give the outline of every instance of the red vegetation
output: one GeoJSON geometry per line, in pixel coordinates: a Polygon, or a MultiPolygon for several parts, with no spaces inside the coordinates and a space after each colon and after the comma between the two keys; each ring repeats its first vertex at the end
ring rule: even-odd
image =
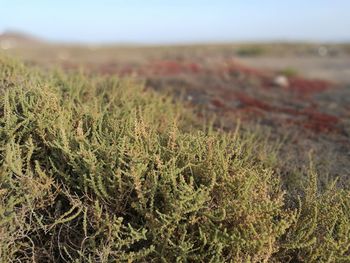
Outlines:
{"type": "Polygon", "coordinates": [[[132,74],[135,73],[135,69],[131,66],[126,66],[122,67],[119,71],[119,74],[122,76],[127,76],[132,74]]]}
{"type": "Polygon", "coordinates": [[[168,61],[156,61],[158,62],[153,62],[146,66],[147,71],[148,71],[153,74],[162,75],[175,75],[183,73],[188,73],[195,74],[200,72],[201,71],[201,67],[197,64],[193,62],[188,62],[168,61]]]}
{"type": "Polygon", "coordinates": [[[336,126],[339,122],[339,118],[336,117],[328,114],[321,113],[316,111],[312,111],[304,110],[303,112],[308,118],[309,122],[304,122],[304,127],[320,132],[324,132],[339,131],[339,130],[336,126]]]}
{"type": "Polygon", "coordinates": [[[247,107],[259,108],[259,109],[267,111],[273,111],[274,109],[274,107],[264,102],[249,96],[244,93],[238,93],[237,92],[236,97],[241,103],[247,107]]]}
{"type": "Polygon", "coordinates": [[[242,77],[244,77],[243,82],[246,78],[250,78],[255,79],[259,81],[258,87],[260,88],[267,89],[272,88],[273,84],[274,73],[269,71],[264,71],[253,68],[234,62],[228,64],[227,63],[225,67],[221,69],[221,72],[228,73],[233,75],[237,75],[238,79],[242,77]]]}
{"type": "Polygon", "coordinates": [[[289,78],[290,88],[292,90],[297,92],[301,94],[308,95],[314,93],[321,92],[330,88],[333,85],[329,82],[324,80],[310,80],[298,77],[292,77],[294,78],[289,78]]]}
{"type": "MultiPolygon", "coordinates": [[[[337,132],[340,120],[335,116],[319,112],[317,104],[309,95],[327,90],[334,85],[330,82],[322,80],[310,80],[299,77],[292,77],[288,78],[289,86],[285,88],[276,88],[272,89],[275,76],[273,72],[255,69],[241,64],[231,60],[227,63],[220,63],[216,65],[211,64],[206,66],[193,61],[175,60],[159,60],[137,65],[109,63],[103,64],[96,67],[89,67],[92,72],[97,70],[101,73],[108,74],[116,74],[122,76],[128,76],[134,74],[140,77],[157,81],[167,76],[182,77],[177,75],[188,75],[197,79],[203,88],[202,93],[209,97],[209,104],[211,108],[225,112],[229,111],[235,114],[240,114],[242,119],[248,120],[252,118],[263,117],[277,123],[283,122],[299,126],[317,132],[337,132]],[[243,92],[236,92],[247,86],[252,94],[260,88],[269,89],[264,91],[266,96],[270,92],[274,92],[273,104],[250,96],[243,92]],[[277,98],[283,96],[291,96],[291,104],[295,101],[298,106],[294,106],[285,107],[277,98]],[[201,82],[204,75],[206,80],[210,80],[210,84],[201,82]],[[300,109],[304,103],[308,108],[300,109]],[[238,99],[239,105],[232,104],[232,102],[237,102],[238,99]],[[309,108],[311,103],[314,108],[309,108]],[[246,80],[248,80],[255,80],[252,82],[246,80]]],[[[64,63],[63,67],[69,70],[79,68],[72,63],[64,63]]]]}
{"type": "Polygon", "coordinates": [[[261,110],[273,113],[284,113],[289,115],[290,117],[286,122],[297,124],[316,132],[338,132],[341,130],[336,126],[339,122],[339,118],[335,116],[319,112],[315,110],[311,109],[307,109],[299,110],[292,108],[274,106],[266,103],[257,99],[251,97],[243,93],[237,93],[236,96],[239,101],[247,108],[257,108],[261,110]],[[302,116],[302,120],[298,119],[302,116]],[[300,117],[297,119],[295,118],[300,117]]]}
{"type": "Polygon", "coordinates": [[[230,73],[233,74],[240,74],[248,76],[254,76],[260,78],[267,78],[269,74],[266,72],[240,64],[235,62],[231,62],[231,63],[226,64],[222,70],[224,72],[230,73]]]}
{"type": "Polygon", "coordinates": [[[211,102],[211,104],[218,108],[226,108],[226,107],[223,101],[220,100],[215,98],[216,99],[212,99],[211,102]]]}

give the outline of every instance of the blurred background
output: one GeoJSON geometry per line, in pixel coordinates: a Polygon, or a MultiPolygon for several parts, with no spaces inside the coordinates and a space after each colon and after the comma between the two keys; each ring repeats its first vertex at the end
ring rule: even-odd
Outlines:
{"type": "MultiPolygon", "coordinates": [[[[345,0],[276,1],[276,0],[221,1],[195,0],[163,1],[159,0],[141,1],[132,0],[128,1],[97,0],[53,1],[35,0],[31,1],[17,0],[0,0],[1,9],[0,24],[0,48],[5,50],[23,47],[27,49],[40,43],[70,45],[83,45],[92,49],[108,45],[131,47],[140,46],[199,45],[232,45],[236,55],[241,56],[247,65],[280,70],[288,69],[292,73],[294,67],[299,67],[307,76],[324,78],[349,82],[348,59],[349,48],[347,44],[350,39],[350,19],[347,12],[350,8],[350,2],[345,0]],[[316,60],[302,59],[295,60],[295,57],[303,57],[309,55],[317,57],[339,57],[335,59],[320,59],[316,60]],[[280,60],[281,55],[290,55],[289,60],[280,60]],[[292,47],[284,48],[286,44],[300,44],[292,47]],[[285,44],[273,47],[267,44],[285,44]],[[260,44],[251,46],[246,44],[260,44]]],[[[72,52],[61,50],[55,55],[61,60],[68,60],[72,52]]],[[[233,54],[229,52],[224,55],[229,57],[233,54]]],[[[26,49],[25,53],[31,53],[26,49]]]]}
{"type": "Polygon", "coordinates": [[[24,32],[51,41],[89,43],[165,44],[202,43],[244,41],[280,41],[345,42],[350,40],[349,32],[350,22],[348,14],[350,7],[350,2],[345,0],[308,0],[280,1],[272,0],[260,1],[256,0],[240,1],[179,0],[173,1],[152,0],[148,1],[96,0],[55,1],[35,0],[31,1],[17,0],[0,0],[1,6],[0,31],[10,30],[24,32]]]}
{"type": "Polygon", "coordinates": [[[111,75],[134,78],[145,83],[146,88],[171,94],[193,109],[199,117],[215,116],[215,125],[226,130],[234,129],[237,119],[241,120],[243,129],[258,129],[269,135],[270,142],[284,141],[281,153],[286,165],[294,169],[308,164],[307,152],[314,150],[320,170],[327,171],[332,175],[350,175],[350,15],[350,0],[298,0],[288,1],[266,0],[227,1],[189,0],[168,1],[154,0],[145,1],[79,0],[72,1],[16,0],[0,0],[0,52],[20,59],[28,64],[43,68],[59,68],[68,72],[82,69],[88,74],[111,75]]]}

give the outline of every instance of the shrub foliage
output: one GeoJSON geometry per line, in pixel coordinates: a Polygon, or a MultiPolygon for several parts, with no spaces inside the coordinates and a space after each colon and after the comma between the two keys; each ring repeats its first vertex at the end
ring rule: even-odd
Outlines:
{"type": "Polygon", "coordinates": [[[350,262],[350,198],[348,192],[333,187],[323,194],[317,192],[314,174],[310,178],[310,182],[294,207],[287,207],[284,193],[281,189],[279,177],[274,171],[269,156],[252,136],[214,132],[210,129],[190,127],[191,115],[165,97],[143,90],[142,86],[129,80],[87,76],[83,74],[41,73],[0,57],[0,262],[250,262],[350,262]]]}

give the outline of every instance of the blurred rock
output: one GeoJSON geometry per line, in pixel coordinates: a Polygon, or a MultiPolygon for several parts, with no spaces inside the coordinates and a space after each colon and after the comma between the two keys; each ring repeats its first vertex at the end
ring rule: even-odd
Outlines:
{"type": "Polygon", "coordinates": [[[282,75],[279,75],[275,77],[273,81],[273,83],[277,86],[282,87],[284,88],[289,87],[289,83],[288,78],[282,75]]]}
{"type": "Polygon", "coordinates": [[[324,57],[328,55],[328,48],[324,46],[320,46],[318,49],[318,52],[319,56],[324,57]]]}

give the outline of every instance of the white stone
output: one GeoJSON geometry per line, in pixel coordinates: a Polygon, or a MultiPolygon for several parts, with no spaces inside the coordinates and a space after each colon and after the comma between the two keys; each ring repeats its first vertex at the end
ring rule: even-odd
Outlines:
{"type": "Polygon", "coordinates": [[[318,48],[318,52],[319,56],[324,57],[328,55],[328,48],[324,46],[322,46],[318,48]]]}
{"type": "Polygon", "coordinates": [[[274,84],[280,87],[286,88],[284,87],[289,87],[289,83],[288,78],[282,75],[279,75],[275,77],[273,81],[274,84]]]}

